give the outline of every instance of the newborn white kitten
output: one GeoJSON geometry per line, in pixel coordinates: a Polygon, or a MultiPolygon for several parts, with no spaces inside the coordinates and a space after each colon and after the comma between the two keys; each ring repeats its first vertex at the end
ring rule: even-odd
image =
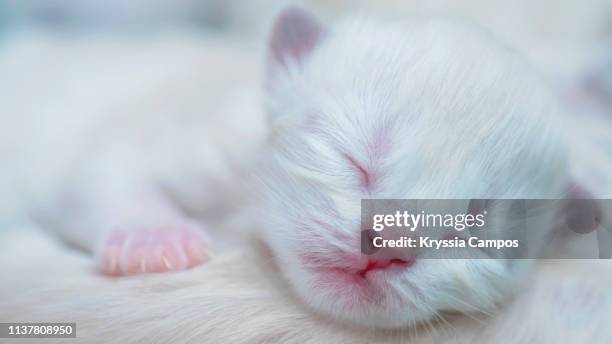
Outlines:
{"type": "MultiPolygon", "coordinates": [[[[271,33],[266,91],[271,137],[265,152],[267,165],[256,166],[264,186],[260,191],[263,226],[260,237],[269,246],[281,270],[294,289],[309,306],[334,318],[382,327],[402,326],[434,317],[438,312],[447,310],[466,312],[491,309],[519,277],[527,264],[505,260],[426,260],[417,256],[412,262],[370,261],[360,254],[360,198],[554,198],[563,195],[567,182],[564,146],[554,126],[557,111],[554,99],[522,59],[480,31],[459,23],[440,20],[414,20],[407,22],[373,21],[352,17],[325,28],[303,11],[292,8],[280,14],[271,33]]],[[[177,128],[173,117],[155,117],[117,123],[115,136],[103,138],[105,149],[90,152],[90,163],[74,174],[80,177],[63,197],[58,227],[67,239],[96,254],[99,268],[107,274],[119,275],[180,270],[207,261],[209,246],[201,225],[191,219],[178,204],[197,210],[193,202],[206,197],[208,205],[227,196],[226,188],[213,189],[214,183],[193,184],[200,176],[211,175],[206,166],[218,166],[223,157],[206,138],[190,121],[177,128]],[[163,130],[142,132],[142,120],[163,130]]],[[[212,174],[229,185],[234,172],[221,170],[212,174]]]]}
{"type": "Polygon", "coordinates": [[[479,30],[456,22],[440,20],[415,20],[404,22],[375,21],[359,18],[349,18],[325,28],[303,11],[291,9],[282,13],[274,26],[270,46],[267,96],[272,134],[269,163],[263,173],[263,239],[270,247],[281,270],[300,297],[311,307],[337,319],[380,327],[404,326],[435,317],[441,311],[473,312],[490,310],[521,277],[529,261],[479,259],[469,260],[427,259],[418,255],[409,262],[400,256],[385,261],[369,259],[360,254],[360,199],[487,198],[557,198],[563,196],[567,185],[566,151],[560,134],[554,126],[558,112],[555,99],[526,63],[519,56],[479,30]]]}

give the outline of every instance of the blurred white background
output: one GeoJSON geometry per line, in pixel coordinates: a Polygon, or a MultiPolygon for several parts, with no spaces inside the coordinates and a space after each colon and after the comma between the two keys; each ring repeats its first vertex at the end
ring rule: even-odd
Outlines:
{"type": "MultiPolygon", "coordinates": [[[[244,124],[240,114],[251,111],[256,119],[260,114],[259,91],[266,32],[275,13],[292,1],[278,0],[105,0],[5,0],[0,2],[0,193],[0,229],[19,219],[25,206],[53,190],[56,181],[66,173],[70,163],[85,143],[84,133],[91,133],[100,119],[118,113],[143,113],[159,111],[205,114],[211,126],[232,135],[219,134],[217,140],[235,154],[241,154],[236,140],[231,140],[236,134],[258,136],[261,128],[244,124]]],[[[314,12],[325,21],[349,12],[377,13],[397,16],[422,15],[448,15],[466,18],[493,31],[510,44],[522,50],[559,89],[580,81],[610,58],[612,43],[612,0],[517,0],[513,1],[467,0],[382,0],[374,1],[311,0],[298,3],[314,12]]]]}

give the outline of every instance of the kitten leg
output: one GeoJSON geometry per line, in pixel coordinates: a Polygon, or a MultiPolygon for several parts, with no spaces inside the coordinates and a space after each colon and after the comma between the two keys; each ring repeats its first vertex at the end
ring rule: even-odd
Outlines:
{"type": "Polygon", "coordinates": [[[100,178],[96,175],[81,179],[76,179],[61,192],[59,201],[51,202],[54,206],[37,213],[37,218],[67,242],[93,254],[97,268],[103,273],[114,276],[156,272],[176,271],[193,267],[207,261],[209,256],[209,241],[203,227],[183,214],[176,205],[144,178],[100,178]]]}
{"type": "Polygon", "coordinates": [[[202,231],[196,226],[186,223],[178,225],[121,229],[117,229],[109,232],[99,244],[99,246],[95,251],[95,259],[98,269],[105,274],[117,276],[182,270],[196,266],[207,261],[209,257],[209,245],[202,231]]]}
{"type": "Polygon", "coordinates": [[[178,208],[159,191],[149,188],[146,192],[135,193],[127,202],[123,202],[125,206],[109,208],[105,215],[108,218],[98,220],[104,227],[101,233],[96,239],[93,251],[97,267],[104,273],[110,275],[128,275],[144,273],[175,271],[191,268],[208,260],[209,244],[203,227],[185,216],[178,208]]]}

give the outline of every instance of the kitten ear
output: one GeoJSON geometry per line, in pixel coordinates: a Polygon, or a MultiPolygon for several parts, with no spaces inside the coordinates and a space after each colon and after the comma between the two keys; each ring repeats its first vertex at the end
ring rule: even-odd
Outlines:
{"type": "Polygon", "coordinates": [[[291,63],[295,63],[300,64],[310,54],[317,44],[322,35],[322,27],[316,18],[304,10],[293,6],[282,11],[277,17],[273,26],[269,42],[269,67],[286,66],[291,63]]]}
{"type": "Polygon", "coordinates": [[[566,223],[571,230],[576,233],[583,234],[589,233],[597,229],[601,223],[602,217],[602,204],[597,202],[592,194],[588,190],[578,183],[572,181],[568,186],[564,209],[566,217],[566,223]]]}
{"type": "Polygon", "coordinates": [[[557,224],[547,245],[546,251],[551,255],[545,255],[541,258],[612,258],[612,220],[610,216],[612,212],[612,203],[604,199],[596,199],[592,193],[578,183],[571,182],[568,186],[566,196],[561,205],[560,212],[556,218],[557,224]]]}

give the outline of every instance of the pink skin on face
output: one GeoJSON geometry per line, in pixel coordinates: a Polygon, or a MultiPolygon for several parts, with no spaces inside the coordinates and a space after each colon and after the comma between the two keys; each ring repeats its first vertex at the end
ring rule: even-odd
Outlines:
{"type": "MultiPolygon", "coordinates": [[[[369,256],[365,256],[359,253],[355,254],[346,252],[338,248],[328,247],[329,251],[325,254],[312,253],[318,251],[308,247],[304,246],[299,254],[300,260],[308,270],[314,274],[314,285],[318,288],[332,291],[340,298],[348,298],[355,307],[357,307],[374,299],[384,297],[379,294],[386,288],[381,288],[395,276],[410,268],[415,264],[416,260],[409,258],[396,256],[394,251],[382,252],[369,256]]],[[[313,232],[314,237],[318,235],[313,232]]]]}
{"type": "Polygon", "coordinates": [[[131,230],[117,230],[110,232],[98,250],[97,255],[98,268],[105,274],[114,276],[131,275],[145,273],[154,273],[184,270],[199,265],[209,259],[209,251],[208,244],[199,230],[188,226],[176,228],[167,227],[153,228],[147,228],[131,230]]]}
{"type": "MultiPolygon", "coordinates": [[[[361,309],[372,304],[381,304],[390,297],[393,291],[388,288],[389,283],[393,283],[405,270],[410,268],[415,262],[414,260],[406,261],[399,259],[386,260],[364,259],[357,258],[361,263],[352,267],[342,266],[311,268],[310,270],[314,275],[313,285],[317,288],[323,290],[328,290],[335,298],[344,300],[344,306],[356,309],[361,309]]],[[[356,259],[349,259],[354,262],[356,259]]]]}

